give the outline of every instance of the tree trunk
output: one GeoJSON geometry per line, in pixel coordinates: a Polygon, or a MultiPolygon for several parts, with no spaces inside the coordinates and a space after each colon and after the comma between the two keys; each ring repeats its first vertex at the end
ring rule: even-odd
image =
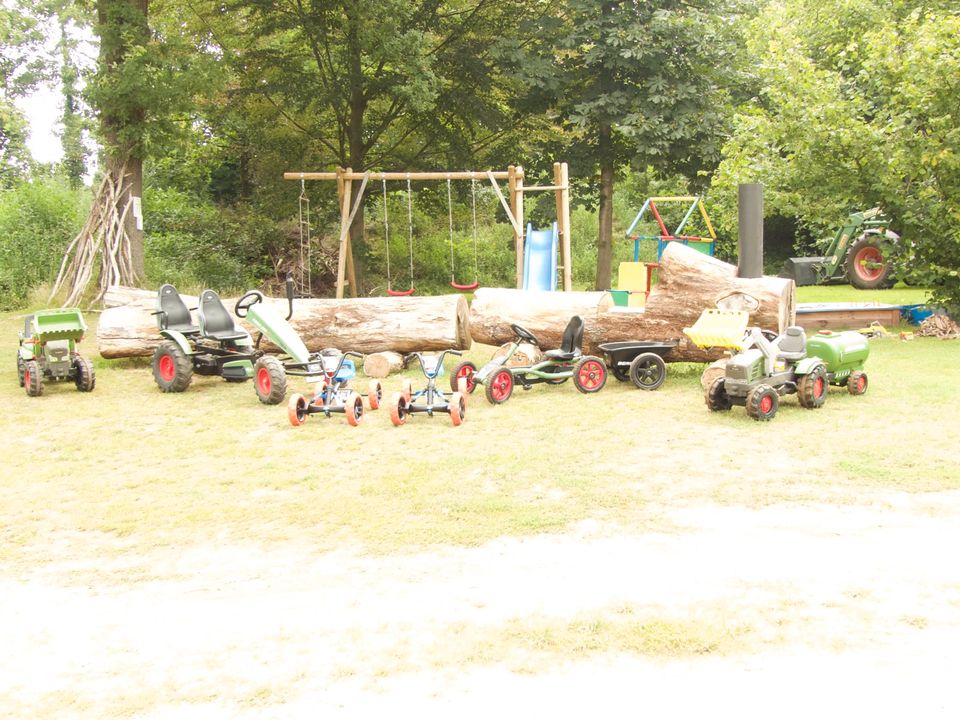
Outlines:
{"type": "MultiPolygon", "coordinates": [[[[417,296],[393,298],[296,299],[291,323],[311,352],[330,347],[367,353],[387,351],[406,353],[417,350],[470,349],[468,307],[464,297],[458,294],[429,297],[417,296]]],[[[150,355],[161,340],[155,317],[156,292],[126,287],[114,287],[107,291],[104,300],[106,307],[100,317],[97,330],[98,351],[105,359],[150,355]]],[[[287,311],[287,300],[267,299],[283,317],[287,311]]],[[[183,295],[184,302],[191,308],[198,306],[196,297],[183,295]]],[[[257,329],[245,321],[238,322],[256,338],[257,329]]],[[[264,338],[261,347],[272,352],[279,349],[264,338]]],[[[237,299],[224,299],[224,305],[232,311],[237,299]]]]}
{"type": "Polygon", "coordinates": [[[391,374],[400,371],[403,366],[403,355],[392,351],[381,351],[383,352],[370,353],[364,358],[363,369],[365,375],[374,378],[385,378],[391,374]]]}
{"type": "Polygon", "coordinates": [[[599,136],[600,174],[599,205],[598,210],[597,269],[595,286],[597,290],[605,290],[611,288],[612,258],[613,211],[614,165],[612,158],[612,145],[611,128],[609,124],[601,124],[599,136]]]}

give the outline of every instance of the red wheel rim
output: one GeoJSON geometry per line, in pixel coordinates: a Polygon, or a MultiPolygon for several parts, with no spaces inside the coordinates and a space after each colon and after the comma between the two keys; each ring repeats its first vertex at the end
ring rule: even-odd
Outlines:
{"type": "Polygon", "coordinates": [[[602,378],[603,369],[599,362],[593,360],[583,363],[578,374],[578,379],[582,387],[589,389],[593,389],[599,386],[602,378]]]}
{"type": "Polygon", "coordinates": [[[492,383],[492,395],[495,400],[499,402],[505,400],[509,395],[509,393],[512,388],[512,379],[509,371],[499,371],[494,377],[492,383]]]}
{"type": "Polygon", "coordinates": [[[773,404],[773,400],[771,395],[767,394],[762,397],[759,404],[759,408],[762,414],[768,414],[772,410],[773,404]]]}
{"type": "Polygon", "coordinates": [[[270,395],[272,385],[269,371],[265,367],[261,367],[258,371],[257,378],[257,383],[262,395],[270,395]]]}
{"type": "Polygon", "coordinates": [[[167,382],[173,381],[175,374],[175,363],[173,359],[170,355],[164,355],[160,358],[159,365],[159,371],[161,379],[167,382]]]}
{"type": "Polygon", "coordinates": [[[883,274],[885,267],[882,254],[875,247],[863,247],[857,254],[855,258],[855,266],[857,274],[862,278],[866,280],[875,280],[883,274]]]}
{"type": "Polygon", "coordinates": [[[464,378],[466,381],[466,389],[468,392],[472,392],[474,388],[473,376],[474,372],[472,368],[468,366],[462,366],[457,373],[457,378],[464,378]]]}
{"type": "Polygon", "coordinates": [[[825,386],[823,377],[817,377],[814,382],[814,397],[819,398],[823,395],[825,386]]]}
{"type": "Polygon", "coordinates": [[[27,368],[24,372],[24,383],[28,388],[30,385],[30,372],[27,368]]]}
{"type": "Polygon", "coordinates": [[[862,375],[858,377],[856,384],[857,390],[861,393],[865,391],[867,382],[865,376],[862,375]]]}

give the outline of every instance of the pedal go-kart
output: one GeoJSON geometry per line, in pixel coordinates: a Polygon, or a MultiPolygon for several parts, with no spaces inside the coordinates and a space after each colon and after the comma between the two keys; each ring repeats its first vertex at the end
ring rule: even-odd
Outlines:
{"type": "Polygon", "coordinates": [[[19,385],[25,388],[27,396],[40,396],[43,392],[45,380],[73,380],[77,389],[82,392],[92,391],[95,386],[95,372],[92,364],[77,351],[76,346],[82,339],[87,328],[80,310],[71,308],[38,311],[25,317],[24,330],[19,333],[19,346],[17,360],[19,385]]]}
{"type": "MultiPolygon", "coordinates": [[[[363,401],[359,393],[348,386],[349,381],[356,376],[355,362],[350,357],[363,358],[362,354],[352,351],[342,352],[334,348],[320,350],[319,359],[322,369],[322,375],[310,377],[308,381],[321,383],[319,390],[309,402],[303,394],[292,394],[288,402],[288,417],[292,425],[299,426],[305,423],[309,415],[322,412],[327,418],[336,413],[343,413],[349,425],[358,426],[364,414],[363,401]]],[[[378,380],[371,380],[368,389],[368,403],[371,410],[378,410],[382,397],[382,386],[378,380]]]]}
{"type": "Polygon", "coordinates": [[[545,351],[542,361],[530,365],[506,366],[521,344],[526,342],[540,348],[539,340],[530,332],[515,323],[510,326],[516,336],[505,354],[498,355],[479,369],[469,360],[459,364],[451,377],[451,388],[456,389],[461,386],[461,380],[466,391],[471,394],[479,383],[483,385],[486,399],[493,404],[501,404],[509,399],[517,382],[526,390],[539,383],[560,384],[572,377],[575,386],[581,393],[595,393],[602,389],[606,381],[607,373],[603,359],[593,356],[584,356],[581,349],[584,326],[581,316],[573,316],[565,329],[560,348],[545,351]]]}
{"type": "Polygon", "coordinates": [[[461,356],[461,351],[450,349],[442,352],[438,355],[426,355],[419,352],[411,353],[409,357],[416,357],[427,380],[426,388],[416,391],[412,390],[412,380],[404,379],[401,391],[392,396],[390,404],[390,417],[395,426],[404,425],[411,414],[424,413],[431,417],[437,412],[449,414],[453,425],[460,426],[465,418],[466,408],[466,396],[462,389],[466,386],[466,380],[461,378],[457,387],[448,398],[436,385],[436,379],[444,373],[444,360],[447,354],[461,356]]]}

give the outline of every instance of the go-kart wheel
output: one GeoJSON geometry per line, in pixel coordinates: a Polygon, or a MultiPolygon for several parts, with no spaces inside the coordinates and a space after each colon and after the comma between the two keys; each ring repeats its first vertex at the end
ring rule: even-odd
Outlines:
{"type": "Polygon", "coordinates": [[[705,401],[707,406],[710,411],[723,411],[730,410],[732,406],[730,399],[726,392],[724,377],[719,377],[714,380],[705,393],[705,401]]]}
{"type": "Polygon", "coordinates": [[[401,426],[406,422],[408,414],[407,409],[407,402],[405,396],[400,391],[392,395],[390,403],[390,414],[391,422],[396,426],[401,426]]]}
{"type": "Polygon", "coordinates": [[[94,368],[89,360],[78,355],[74,359],[73,364],[75,376],[74,379],[77,390],[83,392],[89,392],[94,389],[96,381],[94,368]]]}
{"type": "Polygon", "coordinates": [[[449,412],[453,426],[460,426],[465,418],[466,408],[466,398],[461,392],[457,391],[452,394],[450,399],[449,412]]]}
{"type": "Polygon", "coordinates": [[[247,314],[247,310],[254,305],[263,301],[264,297],[262,293],[258,291],[249,291],[238,299],[235,305],[234,311],[237,317],[244,318],[247,314]]]}
{"type": "Polygon", "coordinates": [[[281,362],[275,356],[266,355],[259,357],[254,366],[254,387],[258,398],[263,404],[274,405],[281,403],[286,395],[287,385],[286,372],[281,362]]]}
{"type": "Polygon", "coordinates": [[[24,362],[22,358],[18,352],[17,361],[17,365],[19,384],[20,387],[24,387],[25,383],[24,379],[24,375],[25,371],[24,362]]]}
{"type": "Polygon", "coordinates": [[[604,362],[597,357],[587,356],[580,360],[575,367],[573,373],[574,384],[579,391],[583,393],[595,393],[602,389],[606,381],[607,372],[604,362]]]}
{"type": "Polygon", "coordinates": [[[43,391],[43,374],[36,360],[26,361],[24,368],[24,386],[27,395],[32,397],[41,395],[43,391]]]}
{"type": "Polygon", "coordinates": [[[624,369],[615,364],[610,370],[611,374],[615,377],[615,379],[621,382],[625,382],[630,380],[629,369],[624,369]]]}
{"type": "Polygon", "coordinates": [[[368,391],[367,395],[369,408],[371,410],[375,410],[379,408],[381,403],[383,393],[382,388],[382,383],[378,380],[370,380],[368,387],[368,391]]]}
{"type": "Polygon", "coordinates": [[[859,371],[854,371],[849,376],[846,384],[848,392],[852,395],[861,395],[866,392],[868,385],[868,378],[865,372],[859,371]]]}
{"type": "Polygon", "coordinates": [[[507,401],[511,396],[514,385],[514,380],[512,371],[508,368],[501,368],[492,375],[485,384],[485,395],[487,400],[492,404],[500,404],[507,401]]]}
{"type": "Polygon", "coordinates": [[[810,372],[802,377],[799,382],[797,388],[798,399],[802,407],[809,409],[815,409],[821,407],[827,399],[828,386],[825,367],[819,364],[810,372]]]}
{"type": "Polygon", "coordinates": [[[346,398],[345,409],[345,413],[348,424],[352,426],[357,426],[362,419],[364,411],[362,399],[358,393],[354,392],[350,392],[346,398]]]}
{"type": "Polygon", "coordinates": [[[294,393],[289,399],[287,404],[288,418],[293,426],[299,426],[305,423],[308,416],[307,409],[308,404],[306,399],[302,394],[294,393]]]}
{"type": "Polygon", "coordinates": [[[154,352],[152,360],[153,376],[158,386],[162,392],[183,392],[189,385],[192,379],[193,367],[191,360],[175,342],[167,340],[160,343],[154,352]]]}
{"type": "Polygon", "coordinates": [[[407,404],[411,403],[412,395],[413,395],[412,382],[410,379],[404,379],[401,384],[401,392],[403,395],[407,404]]]}
{"type": "Polygon", "coordinates": [[[475,390],[476,384],[473,377],[477,369],[474,363],[470,361],[463,361],[456,366],[450,376],[450,386],[452,391],[457,392],[471,393],[475,390]]]}
{"type": "Polygon", "coordinates": [[[776,390],[768,384],[760,384],[750,390],[747,396],[746,403],[746,411],[749,416],[758,421],[768,421],[776,415],[779,405],[779,396],[776,390]]]}
{"type": "Polygon", "coordinates": [[[666,365],[662,358],[655,353],[643,353],[634,358],[629,367],[629,376],[634,385],[640,389],[650,391],[658,389],[664,381],[666,374],[666,365]]]}
{"type": "Polygon", "coordinates": [[[550,378],[545,380],[546,383],[552,385],[557,385],[565,383],[572,375],[573,367],[568,365],[558,365],[553,368],[554,373],[563,375],[560,377],[550,378]]]}

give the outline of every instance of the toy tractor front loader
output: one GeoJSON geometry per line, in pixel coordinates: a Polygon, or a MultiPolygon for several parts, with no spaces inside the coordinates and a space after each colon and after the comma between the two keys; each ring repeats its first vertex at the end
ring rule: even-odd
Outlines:
{"type": "Polygon", "coordinates": [[[19,382],[29,397],[42,395],[45,381],[73,380],[80,392],[91,392],[95,386],[95,372],[91,363],[80,355],[76,346],[82,340],[87,328],[81,312],[76,307],[39,311],[25,318],[24,329],[19,335],[19,345],[17,361],[19,382]]]}

